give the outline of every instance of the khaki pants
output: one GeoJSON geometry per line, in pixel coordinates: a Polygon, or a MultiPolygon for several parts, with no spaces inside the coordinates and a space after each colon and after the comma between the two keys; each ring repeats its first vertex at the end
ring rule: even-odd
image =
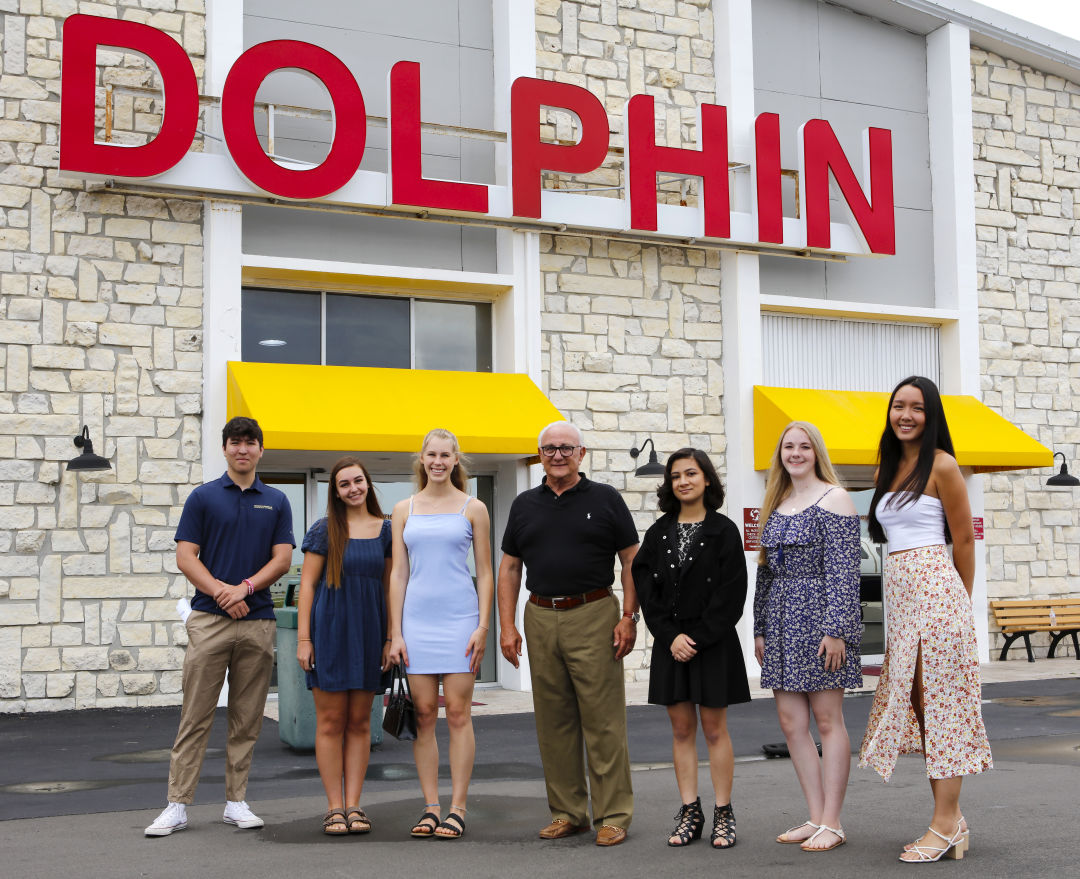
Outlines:
{"type": "Polygon", "coordinates": [[[551,815],[582,827],[589,825],[588,802],[591,798],[593,826],[609,824],[628,829],[633,815],[633,798],[628,751],[623,663],[614,659],[613,630],[620,617],[619,603],[613,596],[567,610],[545,609],[528,602],[525,608],[524,625],[530,664],[536,725],[551,815]],[[589,783],[586,789],[584,759],[587,755],[589,783]]]}
{"type": "Polygon", "coordinates": [[[191,804],[199,779],[218,698],[228,669],[229,675],[228,730],[226,754],[226,800],[244,801],[253,750],[260,731],[272,669],[275,620],[234,620],[226,616],[196,611],[189,616],[186,626],[189,638],[183,669],[183,703],[178,733],[171,753],[168,794],[168,801],[191,804]]]}

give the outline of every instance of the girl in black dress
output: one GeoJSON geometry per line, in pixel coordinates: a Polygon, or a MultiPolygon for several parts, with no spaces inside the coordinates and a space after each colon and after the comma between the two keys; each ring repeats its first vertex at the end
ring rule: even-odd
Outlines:
{"type": "Polygon", "coordinates": [[[683,846],[700,837],[705,821],[697,789],[698,773],[696,743],[698,717],[707,743],[714,795],[712,846],[727,849],[736,843],[735,820],[731,805],[733,751],[726,724],[726,706],[749,701],[750,695],[741,647],[735,628],[743,610],[747,589],[747,573],[740,532],[732,521],[715,510],[723,503],[724,492],[713,465],[704,451],[686,447],[673,453],[666,463],[664,480],[656,492],[662,517],[647,531],[631,568],[647,626],[654,637],[648,702],[666,706],[672,724],[675,773],[682,803],[668,845],[683,846]]]}

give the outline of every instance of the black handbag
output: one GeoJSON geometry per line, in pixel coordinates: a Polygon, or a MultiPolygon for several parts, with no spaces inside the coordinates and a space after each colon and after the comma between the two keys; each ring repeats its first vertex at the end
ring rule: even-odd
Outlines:
{"type": "Polygon", "coordinates": [[[382,725],[385,732],[401,741],[411,741],[416,739],[417,732],[415,706],[412,699],[404,664],[399,662],[392,670],[389,699],[384,712],[382,725]]]}

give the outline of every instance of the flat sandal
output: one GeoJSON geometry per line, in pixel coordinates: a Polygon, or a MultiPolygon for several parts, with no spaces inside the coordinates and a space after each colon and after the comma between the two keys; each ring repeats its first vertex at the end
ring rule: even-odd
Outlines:
{"type": "Polygon", "coordinates": [[[358,806],[347,808],[346,819],[348,827],[348,832],[352,834],[362,834],[369,833],[372,829],[372,825],[370,820],[362,808],[358,806]]]}
{"type": "Polygon", "coordinates": [[[415,838],[430,838],[434,836],[435,829],[439,824],[441,820],[440,816],[427,810],[415,824],[412,829],[410,835],[415,838]],[[432,820],[433,824],[425,824],[424,821],[432,820]]]}
{"type": "Polygon", "coordinates": [[[456,807],[452,806],[447,818],[442,821],[435,830],[434,834],[435,838],[452,840],[458,839],[464,834],[465,826],[464,815],[458,813],[466,811],[463,807],[456,807]],[[448,823],[452,820],[455,824],[448,823]]]}
{"type": "Polygon", "coordinates": [[[811,821],[806,821],[799,825],[794,826],[790,828],[783,833],[776,837],[776,842],[782,844],[792,844],[801,845],[814,834],[813,833],[809,836],[802,839],[794,839],[788,838],[793,832],[803,827],[810,827],[816,832],[821,826],[811,821]]]}
{"type": "Polygon", "coordinates": [[[810,853],[817,853],[830,851],[846,843],[846,835],[842,828],[835,828],[822,824],[815,833],[805,840],[801,846],[802,851],[810,853]],[[822,847],[816,847],[807,845],[821,834],[826,831],[832,833],[837,837],[837,841],[830,845],[822,847]]]}
{"type": "Polygon", "coordinates": [[[324,816],[322,824],[323,833],[327,835],[346,835],[349,831],[349,827],[344,810],[339,808],[329,809],[324,816]],[[331,829],[339,827],[341,829],[331,829]]]}

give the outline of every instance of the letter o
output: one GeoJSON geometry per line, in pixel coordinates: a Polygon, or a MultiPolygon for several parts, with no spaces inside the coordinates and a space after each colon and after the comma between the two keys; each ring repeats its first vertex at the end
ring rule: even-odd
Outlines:
{"type": "Polygon", "coordinates": [[[317,199],[338,190],[354,176],[362,159],[366,137],[366,111],[361,91],[347,66],[330,52],[308,43],[290,40],[275,40],[256,45],[244,52],[230,70],[222,92],[221,112],[224,137],[235,164],[249,181],[267,192],[293,199],[317,199]],[[254,107],[258,89],[271,72],[290,68],[302,70],[318,78],[329,91],[334,109],[334,131],[330,150],[324,161],[314,168],[299,170],[282,167],[266,155],[256,133],[254,122],[254,107]]]}

